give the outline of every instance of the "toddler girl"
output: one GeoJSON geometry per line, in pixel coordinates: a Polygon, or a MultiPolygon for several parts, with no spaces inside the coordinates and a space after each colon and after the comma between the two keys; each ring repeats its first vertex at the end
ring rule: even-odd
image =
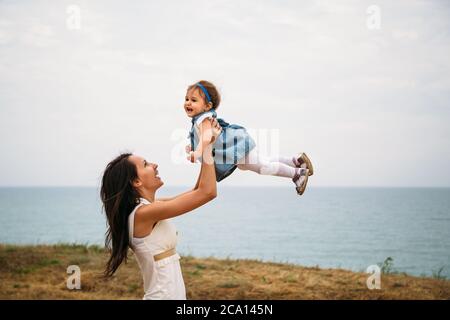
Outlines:
{"type": "MultiPolygon", "coordinates": [[[[291,178],[295,185],[297,192],[300,196],[304,193],[309,177],[313,174],[313,165],[305,153],[301,153],[297,156],[289,157],[268,157],[259,153],[253,140],[244,127],[234,124],[230,124],[219,118],[217,120],[222,128],[222,132],[217,138],[213,145],[213,154],[215,163],[216,177],[218,182],[230,175],[236,168],[253,171],[259,174],[291,178]]],[[[186,151],[189,155],[188,160],[194,162],[201,157],[202,151],[212,140],[211,123],[204,120],[211,117],[217,118],[216,111],[220,103],[220,96],[218,91],[212,83],[202,80],[188,87],[185,99],[184,108],[186,113],[192,120],[192,125],[189,136],[191,144],[186,147],[186,151]]]]}

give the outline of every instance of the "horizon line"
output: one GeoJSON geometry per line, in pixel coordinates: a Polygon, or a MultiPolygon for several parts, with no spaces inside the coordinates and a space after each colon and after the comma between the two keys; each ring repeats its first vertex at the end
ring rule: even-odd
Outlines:
{"type": "MultiPolygon", "coordinates": [[[[319,186],[311,186],[308,188],[450,188],[450,186],[429,185],[417,186],[406,186],[402,185],[392,186],[387,185],[383,186],[377,185],[321,185],[319,186]]],[[[90,185],[0,185],[0,188],[100,188],[100,186],[90,185]]],[[[267,185],[224,185],[221,187],[231,188],[235,187],[262,188],[292,188],[291,186],[267,185]]],[[[177,188],[194,188],[190,185],[166,185],[162,187],[177,188]]]]}

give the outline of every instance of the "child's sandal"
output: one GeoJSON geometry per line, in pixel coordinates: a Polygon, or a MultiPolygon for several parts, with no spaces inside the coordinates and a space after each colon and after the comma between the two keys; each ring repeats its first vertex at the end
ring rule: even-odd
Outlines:
{"type": "Polygon", "coordinates": [[[297,167],[302,167],[300,166],[304,163],[306,164],[306,168],[309,169],[309,176],[312,176],[314,172],[313,166],[312,163],[306,153],[301,152],[300,155],[293,159],[295,160],[294,163],[295,163],[297,167]]]}
{"type": "Polygon", "coordinates": [[[296,173],[292,180],[296,185],[301,176],[304,176],[305,178],[303,182],[300,186],[296,186],[296,190],[298,195],[303,195],[303,194],[305,191],[307,184],[309,175],[309,169],[302,169],[297,173],[296,173]],[[304,173],[305,171],[306,173],[306,174],[304,173]]]}

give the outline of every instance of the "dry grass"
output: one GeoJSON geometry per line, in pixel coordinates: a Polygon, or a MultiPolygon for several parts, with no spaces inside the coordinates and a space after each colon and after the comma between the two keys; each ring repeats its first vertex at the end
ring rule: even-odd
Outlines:
{"type": "MultiPolygon", "coordinates": [[[[262,262],[251,260],[221,260],[212,258],[202,259],[191,257],[183,257],[181,261],[188,299],[450,299],[450,281],[428,278],[422,278],[403,275],[382,275],[381,290],[369,290],[366,286],[367,274],[335,269],[308,268],[295,265],[262,262]]],[[[22,246],[0,245],[0,299],[141,299],[143,295],[141,274],[131,251],[129,262],[121,267],[115,276],[110,280],[103,280],[101,276],[107,255],[103,249],[96,246],[68,245],[42,246],[22,246]],[[66,271],[69,265],[78,265],[81,269],[81,290],[68,290],[65,284],[69,275],[66,271]]]]}

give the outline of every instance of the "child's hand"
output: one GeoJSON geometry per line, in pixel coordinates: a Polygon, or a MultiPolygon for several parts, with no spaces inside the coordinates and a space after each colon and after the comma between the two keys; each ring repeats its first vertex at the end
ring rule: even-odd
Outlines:
{"type": "Polygon", "coordinates": [[[189,162],[195,163],[197,159],[198,159],[202,156],[201,155],[198,151],[190,151],[188,157],[187,155],[187,160],[191,161],[189,162]]]}
{"type": "Polygon", "coordinates": [[[187,144],[189,145],[186,145],[185,150],[188,155],[192,150],[191,149],[191,144],[187,144]]]}

